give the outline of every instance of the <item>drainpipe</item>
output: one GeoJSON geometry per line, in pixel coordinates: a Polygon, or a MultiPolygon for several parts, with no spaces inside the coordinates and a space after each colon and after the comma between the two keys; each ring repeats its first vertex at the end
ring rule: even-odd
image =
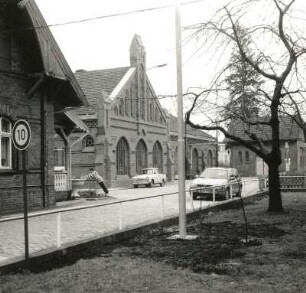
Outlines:
{"type": "Polygon", "coordinates": [[[44,209],[47,205],[46,194],[46,167],[46,146],[47,148],[46,141],[46,119],[45,100],[45,95],[44,93],[42,97],[40,100],[40,106],[41,126],[41,181],[43,200],[43,205],[44,209]]]}

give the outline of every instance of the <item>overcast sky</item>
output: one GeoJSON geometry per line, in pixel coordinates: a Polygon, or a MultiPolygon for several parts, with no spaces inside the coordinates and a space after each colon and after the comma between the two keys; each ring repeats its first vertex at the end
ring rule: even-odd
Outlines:
{"type": "MultiPolygon", "coordinates": [[[[35,0],[49,25],[59,24],[93,18],[98,18],[94,20],[71,24],[52,26],[51,30],[73,71],[78,69],[93,70],[129,66],[129,47],[135,33],[141,36],[147,55],[147,69],[157,65],[167,63],[166,67],[151,69],[147,73],[157,95],[176,95],[176,61],[175,38],[175,7],[161,9],[112,17],[102,18],[100,17],[121,13],[176,4],[185,2],[194,2],[187,5],[181,5],[181,13],[182,27],[192,24],[207,21],[216,10],[230,0],[113,0],[109,1],[97,0],[35,0]]],[[[183,77],[183,89],[184,93],[189,87],[206,87],[220,65],[221,61],[213,58],[209,53],[199,53],[194,43],[184,41],[187,32],[184,32],[182,37],[183,77]]],[[[257,11],[252,10],[251,15],[244,15],[248,24],[254,25],[260,23],[263,19],[270,20],[274,19],[269,8],[276,10],[272,0],[261,1],[257,11]]],[[[305,12],[305,0],[296,0],[293,10],[304,13],[296,17],[302,19],[302,30],[304,30],[306,17],[305,12]]],[[[176,98],[166,98],[160,100],[163,106],[176,113],[176,98]]],[[[267,43],[263,47],[268,47],[273,50],[273,44],[267,43]]],[[[224,53],[222,62],[226,59],[225,55],[229,56],[230,50],[226,54],[224,53]]],[[[231,3],[238,2],[238,0],[232,0],[231,3]]],[[[287,4],[290,0],[284,0],[287,4]]]]}
{"type": "MultiPolygon", "coordinates": [[[[167,63],[166,67],[152,69],[147,72],[157,95],[171,95],[176,94],[176,62],[175,39],[175,7],[146,12],[82,22],[75,24],[56,26],[50,28],[73,71],[80,69],[92,70],[128,66],[129,62],[129,47],[134,34],[140,34],[147,53],[147,69],[163,63],[167,63]]],[[[166,6],[170,4],[176,4],[180,1],[168,0],[114,0],[110,1],[92,0],[35,0],[49,25],[63,23],[131,11],[155,7],[166,6]]],[[[195,53],[196,49],[190,44],[183,41],[183,78],[184,90],[192,86],[203,86],[206,81],[205,70],[208,65],[208,59],[195,53]]],[[[208,0],[181,6],[182,26],[188,25],[207,19],[213,10],[212,3],[216,2],[208,0]]],[[[162,104],[168,108],[176,108],[175,98],[161,99],[162,104]]]]}

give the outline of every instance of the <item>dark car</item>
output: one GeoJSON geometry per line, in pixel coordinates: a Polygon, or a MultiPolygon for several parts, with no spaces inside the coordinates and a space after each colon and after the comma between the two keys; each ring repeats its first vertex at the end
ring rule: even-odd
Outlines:
{"type": "Polygon", "coordinates": [[[230,193],[231,191],[233,196],[241,196],[242,188],[242,183],[241,178],[236,168],[227,168],[215,167],[213,168],[207,168],[199,175],[200,176],[191,182],[190,188],[190,192],[194,200],[198,199],[209,200],[213,200],[213,192],[215,192],[215,199],[223,199],[225,200],[230,198],[230,193]]]}

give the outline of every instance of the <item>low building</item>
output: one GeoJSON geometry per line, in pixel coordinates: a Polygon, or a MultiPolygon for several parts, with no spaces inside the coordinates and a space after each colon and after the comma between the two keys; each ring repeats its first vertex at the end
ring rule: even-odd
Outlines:
{"type": "Polygon", "coordinates": [[[68,135],[75,127],[75,123],[70,116],[66,116],[65,108],[86,105],[86,100],[84,95],[60,50],[35,2],[31,1],[3,0],[0,4],[0,141],[0,214],[22,211],[23,205],[23,176],[22,153],[13,146],[12,132],[14,123],[21,118],[29,123],[31,130],[31,139],[27,152],[27,160],[26,164],[28,204],[30,209],[47,207],[55,204],[57,194],[55,190],[54,163],[54,134],[56,130],[68,135]]]}
{"type": "MultiPolygon", "coordinates": [[[[303,131],[289,116],[280,116],[280,140],[282,163],[279,168],[280,172],[284,174],[304,174],[306,170],[306,146],[303,131]]],[[[268,168],[264,161],[254,153],[242,145],[232,140],[224,139],[228,150],[230,150],[230,156],[231,166],[238,169],[242,176],[259,176],[268,174],[268,168]]],[[[271,128],[266,125],[262,126],[252,126],[250,131],[260,137],[267,148],[269,148],[271,137],[271,128]]],[[[249,142],[252,142],[245,130],[246,126],[236,121],[229,126],[229,132],[234,135],[239,137],[249,142]]]]}
{"type": "MultiPolygon", "coordinates": [[[[216,139],[207,133],[199,129],[195,129],[184,123],[185,152],[186,153],[185,166],[185,172],[186,178],[193,178],[207,167],[218,166],[217,162],[218,158],[217,154],[218,148],[218,144],[216,143],[216,139]]],[[[170,145],[172,152],[173,173],[175,178],[177,178],[178,172],[178,119],[174,115],[168,114],[169,118],[170,138],[170,145]]]]}

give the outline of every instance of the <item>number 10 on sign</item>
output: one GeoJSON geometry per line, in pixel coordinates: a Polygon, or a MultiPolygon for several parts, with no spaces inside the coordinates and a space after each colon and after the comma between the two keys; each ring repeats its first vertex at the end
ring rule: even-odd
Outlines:
{"type": "Polygon", "coordinates": [[[19,120],[14,124],[13,131],[13,142],[15,146],[18,150],[24,150],[28,147],[31,137],[31,132],[30,127],[27,121],[23,120],[19,120]]]}

